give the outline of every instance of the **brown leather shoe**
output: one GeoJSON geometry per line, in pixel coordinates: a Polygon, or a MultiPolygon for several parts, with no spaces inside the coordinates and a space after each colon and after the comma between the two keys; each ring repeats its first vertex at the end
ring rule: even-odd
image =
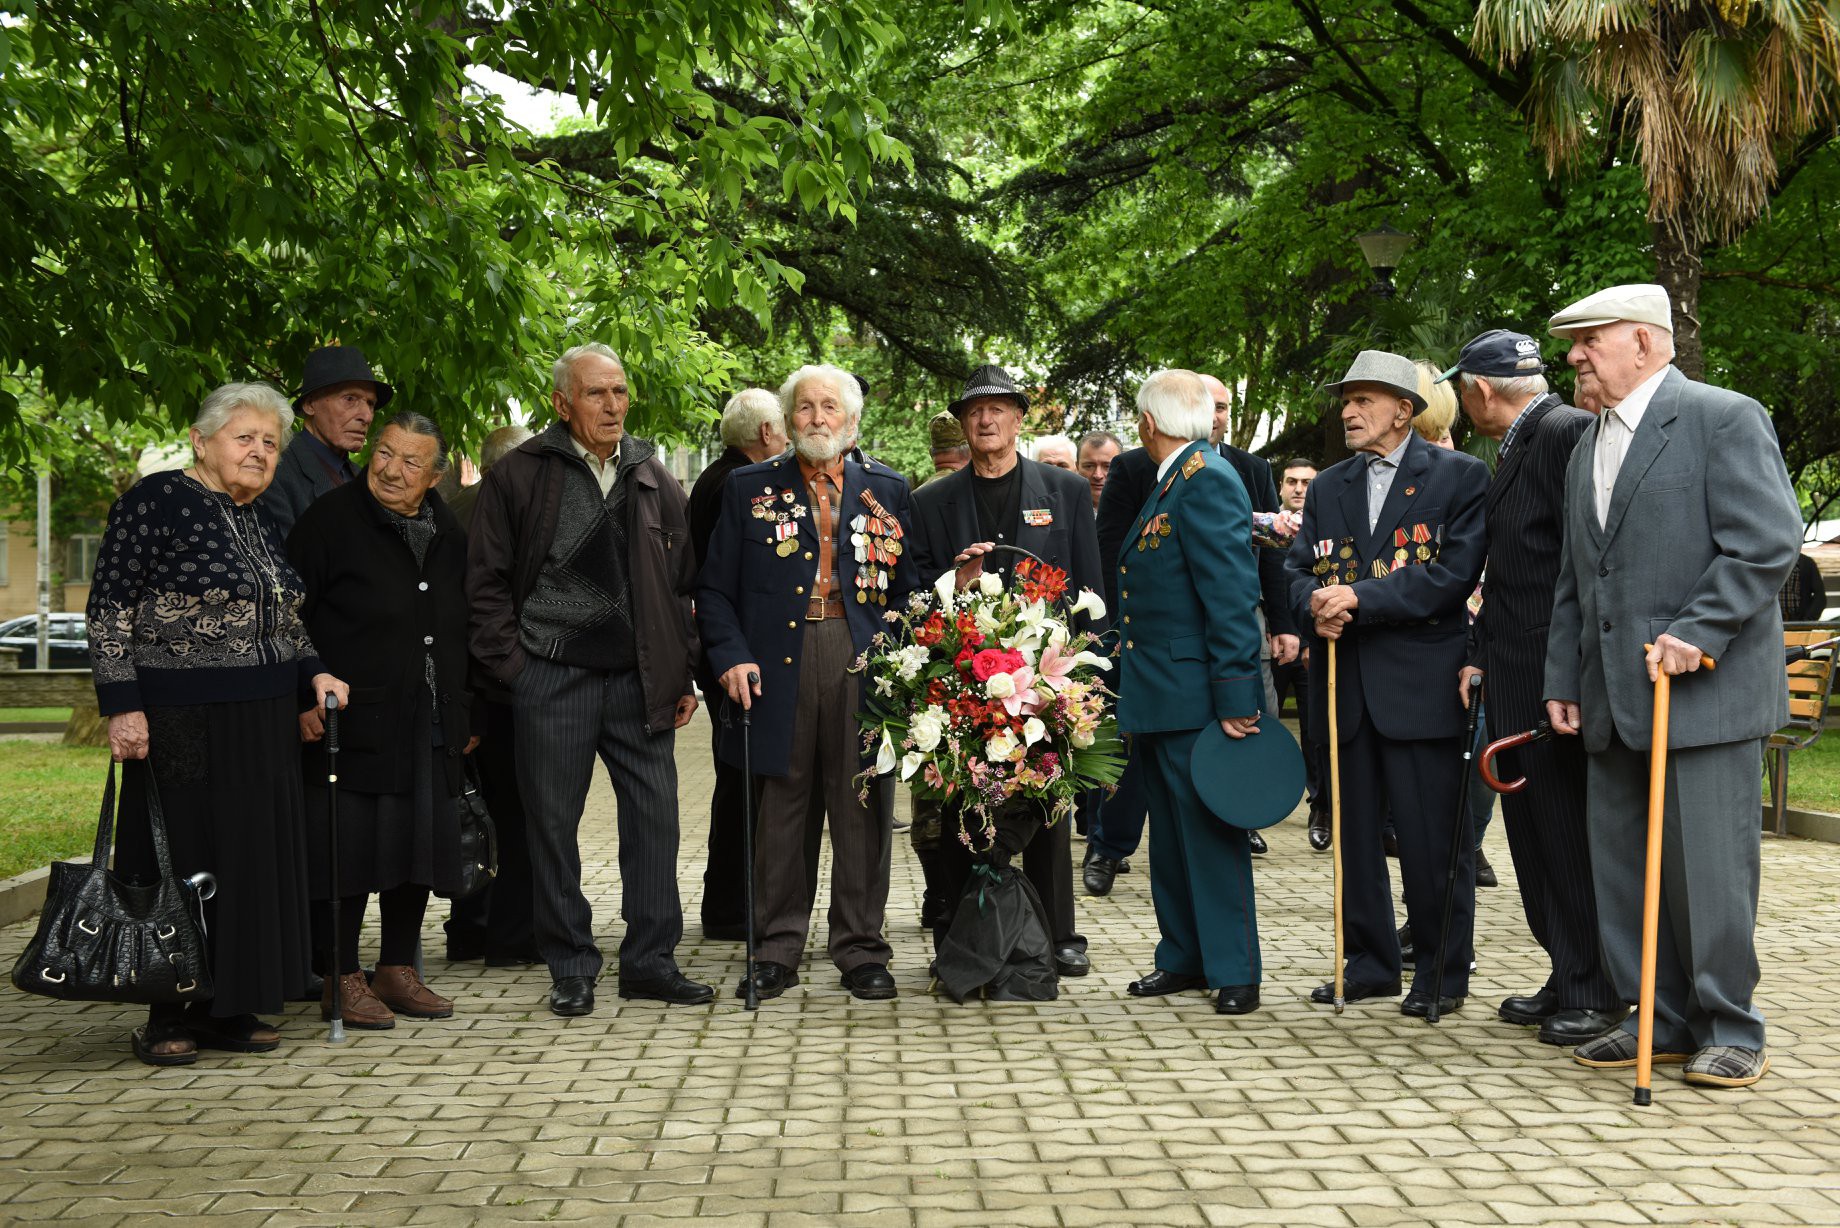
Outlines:
{"type": "Polygon", "coordinates": [[[453,1002],[436,994],[425,985],[411,965],[384,965],[378,964],[371,987],[376,997],[397,1014],[419,1019],[443,1019],[453,1016],[453,1002]]]}
{"type": "MultiPolygon", "coordinates": [[[[341,975],[337,978],[341,999],[341,1016],[346,1027],[367,1030],[388,1030],[395,1026],[395,1015],[377,997],[361,971],[341,975]]],[[[332,1002],[333,978],[327,977],[322,991],[321,1006],[321,1019],[327,1022],[332,1018],[332,1002]]]]}

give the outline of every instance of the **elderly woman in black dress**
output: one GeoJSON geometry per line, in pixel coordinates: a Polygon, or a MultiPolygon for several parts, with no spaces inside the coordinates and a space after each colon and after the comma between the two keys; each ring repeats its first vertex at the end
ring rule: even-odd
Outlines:
{"type": "MultiPolygon", "coordinates": [[[[256,1015],[276,1012],[304,990],[309,948],[303,803],[297,721],[301,695],[348,694],[344,683],[323,668],[299,615],[303,592],[273,523],[253,502],[269,485],[294,416],[286,399],[266,384],[234,382],[207,395],[189,432],[195,459],[188,469],[159,472],[142,479],[113,505],[96,565],[87,609],[94,682],[115,760],[147,759],[168,826],[174,869],[181,876],[208,870],[217,878],[217,893],[204,907],[215,997],[208,1002],[151,1007],[147,1024],[133,1032],[133,1050],[148,1065],[180,1065],[195,1061],[199,1047],[256,1053],[277,1048],[280,1034],[256,1015]]],[[[130,822],[118,836],[117,872],[134,881],[153,881],[156,867],[146,830],[130,822]]]]}
{"type": "MultiPolygon", "coordinates": [[[[337,955],[343,1020],[349,1028],[393,1028],[397,1016],[436,1020],[453,1015],[453,1003],[425,986],[414,964],[430,890],[446,893],[458,887],[462,755],[471,750],[464,531],[433,488],[449,465],[447,446],[436,424],[420,414],[402,411],[385,426],[361,477],[322,496],[303,513],[288,539],[288,551],[306,586],[305,622],[329,667],[359,681],[340,720],[336,881],[328,872],[326,766],[320,710],[301,715],[310,826],[311,891],[316,901],[340,897],[337,955]],[[373,981],[362,974],[357,942],[370,894],[379,895],[380,951],[373,981]]],[[[322,1017],[332,1017],[332,977],[326,978],[322,1017]]]]}

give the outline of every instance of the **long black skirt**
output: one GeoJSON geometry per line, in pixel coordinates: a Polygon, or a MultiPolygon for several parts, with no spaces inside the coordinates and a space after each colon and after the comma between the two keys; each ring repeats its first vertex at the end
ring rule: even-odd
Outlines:
{"type": "MultiPolygon", "coordinates": [[[[175,872],[183,878],[203,869],[217,877],[216,895],[203,906],[214,989],[211,1011],[217,1017],[279,1012],[303,991],[310,960],[306,881],[305,811],[299,773],[299,736],[295,698],[291,693],[271,699],[149,709],[150,761],[169,835],[175,872]]],[[[138,787],[131,790],[117,842],[117,871],[138,882],[155,879],[155,864],[138,787]]]]}
{"type": "MultiPolygon", "coordinates": [[[[425,886],[444,896],[460,889],[459,816],[456,797],[448,796],[444,766],[445,748],[432,745],[431,705],[424,700],[418,710],[410,744],[428,748],[416,756],[410,791],[395,793],[367,793],[341,785],[338,791],[338,871],[336,890],[340,898],[376,893],[407,884],[425,886]]],[[[306,781],[310,897],[316,901],[332,899],[334,886],[329,875],[329,802],[326,781],[306,781]]]]}

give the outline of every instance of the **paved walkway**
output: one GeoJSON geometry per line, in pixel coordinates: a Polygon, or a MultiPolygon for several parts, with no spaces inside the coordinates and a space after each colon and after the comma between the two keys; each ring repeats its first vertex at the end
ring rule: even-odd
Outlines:
{"type": "MultiPolygon", "coordinates": [[[[1142,863],[1109,898],[1080,903],[1097,970],[1050,1005],[957,1006],[926,993],[914,863],[898,851],[890,912],[901,998],[893,1004],[854,1003],[821,965],[795,991],[750,1017],[731,996],[741,963],[736,947],[688,938],[679,953],[687,973],[721,984],[716,1005],[691,1009],[620,1003],[606,982],[597,1014],[564,1023],[544,1010],[545,976],[430,960],[430,980],[461,1002],[458,1017],[325,1045],[316,1010],[294,1009],[277,1055],[206,1055],[193,1067],[153,1072],[126,1053],[133,1012],[100,1006],[72,1008],[0,991],[0,1220],[121,1223],[159,1215],[269,1224],[527,1222],[930,1225],[1227,1224],[1840,1223],[1840,1050],[1833,987],[1840,960],[1840,847],[1774,839],[1765,843],[1762,1001],[1771,1018],[1775,1069],[1758,1091],[1718,1093],[1684,1086],[1675,1067],[1657,1069],[1655,1106],[1633,1110],[1627,1077],[1586,1071],[1492,1016],[1492,1001],[1537,985],[1537,954],[1523,926],[1499,829],[1488,842],[1504,886],[1483,894],[1480,967],[1472,1004],[1438,1028],[1402,1019],[1393,1003],[1360,1003],[1338,1019],[1303,996],[1328,972],[1329,858],[1308,852],[1300,819],[1279,827],[1257,871],[1266,968],[1265,1009],[1241,1020],[1218,1019],[1202,996],[1133,1002],[1123,987],[1149,964],[1155,929],[1142,863]]],[[[601,783],[583,831],[601,933],[610,951],[618,928],[610,794],[601,783]]],[[[702,828],[708,778],[702,714],[680,745],[688,833],[702,828]]],[[[680,874],[692,918],[700,889],[701,841],[688,837],[680,874]]],[[[10,965],[29,930],[0,930],[0,955],[10,965]]]]}

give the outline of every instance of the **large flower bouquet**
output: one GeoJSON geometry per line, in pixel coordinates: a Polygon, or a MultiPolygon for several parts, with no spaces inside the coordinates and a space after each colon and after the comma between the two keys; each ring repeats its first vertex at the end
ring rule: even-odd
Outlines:
{"type": "Polygon", "coordinates": [[[1069,608],[1061,609],[1068,585],[1065,571],[1029,559],[1017,564],[1011,588],[989,572],[958,593],[953,572],[945,573],[931,591],[915,592],[905,611],[888,611],[891,630],[880,634],[856,667],[866,673],[865,751],[875,753],[874,775],[896,771],[922,796],[958,804],[963,812],[961,839],[975,849],[994,843],[996,814],[1019,800],[1040,805],[1049,824],[1070,814],[1081,792],[1117,782],[1125,761],[1101,673],[1112,663],[1096,651],[1096,637],[1069,629],[1074,614],[1105,615],[1103,598],[1083,589],[1069,608]]]}

